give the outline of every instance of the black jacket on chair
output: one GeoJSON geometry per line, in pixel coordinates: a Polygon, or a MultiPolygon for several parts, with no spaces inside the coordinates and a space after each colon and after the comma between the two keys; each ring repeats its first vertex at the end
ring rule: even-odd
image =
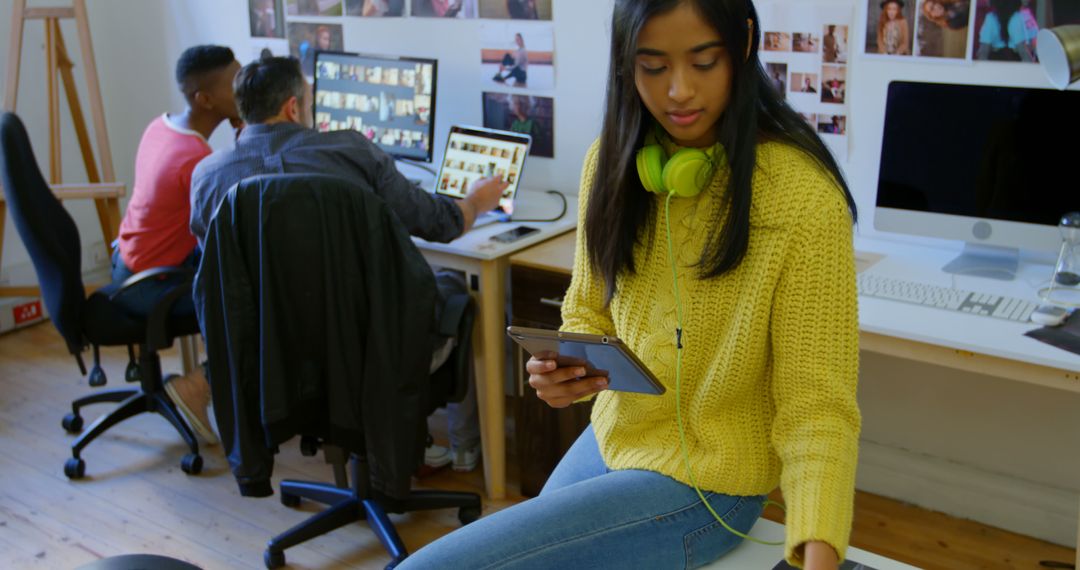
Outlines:
{"type": "Polygon", "coordinates": [[[218,428],[231,467],[244,496],[272,495],[270,481],[275,446],[298,434],[322,436],[351,451],[364,450],[370,465],[373,490],[395,498],[408,497],[411,477],[421,461],[426,435],[427,400],[436,293],[433,273],[403,226],[374,192],[358,183],[320,175],[277,175],[245,179],[227,194],[209,227],[195,284],[195,305],[207,344],[209,373],[218,428]]]}

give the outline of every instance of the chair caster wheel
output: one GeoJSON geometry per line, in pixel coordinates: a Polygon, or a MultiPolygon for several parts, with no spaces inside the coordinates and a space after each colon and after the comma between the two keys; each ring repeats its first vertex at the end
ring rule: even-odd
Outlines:
{"type": "Polygon", "coordinates": [[[107,381],[106,374],[100,366],[95,365],[91,371],[89,378],[89,385],[92,387],[98,387],[106,385],[107,381]]]}
{"type": "Polygon", "coordinates": [[[474,522],[480,518],[481,510],[479,507],[460,507],[458,513],[458,517],[459,521],[463,526],[474,522]]]}
{"type": "Polygon", "coordinates": [[[81,431],[83,427],[83,419],[81,416],[74,413],[67,413],[62,420],[62,427],[69,433],[77,433],[81,431]]]}
{"type": "Polygon", "coordinates": [[[71,457],[65,462],[64,469],[64,474],[70,479],[75,480],[83,478],[85,471],[85,461],[80,458],[71,457]]]}
{"type": "Polygon", "coordinates": [[[286,561],[284,552],[280,551],[265,550],[264,553],[264,563],[267,569],[273,569],[282,567],[285,565],[286,561]]]}
{"type": "Polygon", "coordinates": [[[190,475],[196,475],[201,472],[203,465],[203,461],[201,456],[196,454],[188,454],[183,457],[181,464],[181,469],[186,473],[190,475]]]}
{"type": "Polygon", "coordinates": [[[281,504],[287,507],[294,508],[298,507],[301,503],[301,499],[299,496],[283,492],[281,492],[280,496],[280,500],[281,504]]]}
{"type": "Polygon", "coordinates": [[[125,373],[125,381],[129,383],[137,383],[141,381],[139,366],[134,362],[129,362],[126,368],[125,373]]]}

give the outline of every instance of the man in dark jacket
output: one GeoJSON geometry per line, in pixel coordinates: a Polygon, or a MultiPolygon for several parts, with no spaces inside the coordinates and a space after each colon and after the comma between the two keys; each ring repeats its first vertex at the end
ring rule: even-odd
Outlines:
{"type": "MultiPolygon", "coordinates": [[[[192,176],[191,230],[202,245],[211,219],[228,190],[243,179],[256,175],[294,173],[334,175],[364,185],[381,198],[410,234],[430,241],[449,242],[469,230],[478,215],[495,208],[508,184],[497,178],[480,179],[473,184],[467,197],[460,200],[427,193],[410,182],[396,169],[393,159],[360,133],[353,131],[318,132],[306,126],[310,119],[309,87],[295,58],[271,57],[257,60],[243,67],[233,81],[236,103],[245,125],[233,149],[216,151],[197,165],[192,176]]],[[[454,453],[434,445],[431,450],[431,465],[444,465],[453,461],[458,468],[476,467],[479,436],[474,390],[470,390],[464,403],[450,407],[451,435],[454,453]]],[[[448,294],[464,287],[463,280],[441,272],[437,277],[436,319],[448,294]]],[[[434,348],[432,367],[447,356],[453,340],[434,348]]]]}

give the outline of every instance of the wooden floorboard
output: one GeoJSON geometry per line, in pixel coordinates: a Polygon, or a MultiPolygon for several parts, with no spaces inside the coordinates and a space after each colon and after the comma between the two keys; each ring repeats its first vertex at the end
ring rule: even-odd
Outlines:
{"type": "MultiPolygon", "coordinates": [[[[320,507],[306,502],[298,509],[282,507],[277,496],[261,499],[241,498],[219,445],[202,450],[205,466],[201,476],[186,476],[178,466],[187,449],[164,419],[155,415],[142,415],[115,427],[84,450],[88,476],[80,481],[69,481],[61,470],[74,437],[61,430],[60,419],[69,409],[70,401],[90,391],[51,323],[45,323],[0,336],[0,501],[0,568],[74,568],[104,557],[134,553],[157,553],[189,561],[205,569],[263,568],[262,552],[268,539],[319,511],[320,507]]],[[[1037,569],[1039,560],[1073,560],[1072,550],[869,494],[858,493],[852,545],[928,569],[1037,569]]],[[[388,559],[377,539],[361,522],[286,551],[290,568],[383,568],[388,559]]],[[[414,550],[458,527],[455,511],[391,515],[408,549],[414,550]]],[[[284,478],[330,481],[332,472],[320,457],[303,457],[292,443],[285,445],[275,462],[274,487],[284,478]]],[[[482,492],[482,470],[461,474],[446,470],[417,482],[418,487],[482,492]]],[[[126,350],[105,349],[101,356],[112,387],[122,387],[126,350]]],[[[484,515],[521,501],[512,477],[509,500],[485,503],[484,515]]],[[[180,362],[175,350],[164,353],[163,368],[177,371],[180,362]]],[[[437,417],[430,423],[437,440],[445,440],[445,418],[437,417]]],[[[86,424],[113,405],[102,404],[85,409],[86,424]]],[[[513,456],[508,471],[515,473],[513,456]]]]}

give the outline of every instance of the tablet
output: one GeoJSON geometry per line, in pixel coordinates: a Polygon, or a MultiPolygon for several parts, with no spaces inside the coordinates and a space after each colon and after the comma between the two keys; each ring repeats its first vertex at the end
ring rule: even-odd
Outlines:
{"type": "Polygon", "coordinates": [[[531,148],[531,135],[477,127],[455,125],[451,127],[439,174],[436,179],[435,193],[460,199],[465,197],[471,184],[480,178],[497,177],[509,183],[499,203],[498,210],[506,214],[512,214],[513,201],[517,191],[526,159],[531,148]]]}
{"type": "Polygon", "coordinates": [[[665,393],[666,389],[659,381],[622,341],[615,337],[512,326],[507,329],[508,335],[535,358],[555,358],[560,366],[582,365],[586,368],[588,376],[607,376],[610,390],[659,395],[665,393]]]}

